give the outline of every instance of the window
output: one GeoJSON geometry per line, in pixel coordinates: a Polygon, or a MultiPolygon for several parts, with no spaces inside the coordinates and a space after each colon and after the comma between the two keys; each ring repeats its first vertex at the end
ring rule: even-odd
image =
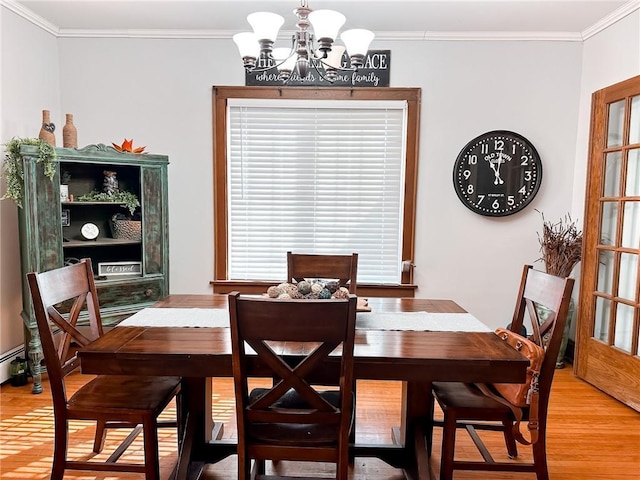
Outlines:
{"type": "Polygon", "coordinates": [[[358,89],[234,87],[214,88],[214,138],[216,274],[214,285],[224,281],[260,282],[286,279],[286,251],[310,253],[359,253],[358,283],[396,285],[410,282],[410,272],[401,272],[401,260],[413,258],[413,240],[417,151],[417,112],[419,101],[419,89],[358,89]]]}

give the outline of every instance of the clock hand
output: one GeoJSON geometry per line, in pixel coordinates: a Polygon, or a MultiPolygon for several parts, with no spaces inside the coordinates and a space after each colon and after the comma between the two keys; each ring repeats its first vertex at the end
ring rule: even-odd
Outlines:
{"type": "Polygon", "coordinates": [[[502,163],[505,163],[502,160],[503,153],[502,152],[498,152],[498,156],[496,160],[494,161],[490,161],[490,163],[494,172],[495,179],[494,180],[494,185],[502,184],[505,182],[501,179],[500,174],[500,167],[502,163]]]}

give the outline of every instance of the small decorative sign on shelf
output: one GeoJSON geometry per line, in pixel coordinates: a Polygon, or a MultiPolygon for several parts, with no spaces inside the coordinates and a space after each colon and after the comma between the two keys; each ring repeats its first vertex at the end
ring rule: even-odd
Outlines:
{"type": "Polygon", "coordinates": [[[130,261],[126,262],[98,262],[98,276],[114,277],[125,276],[142,276],[142,263],[138,261],[130,261]]]}

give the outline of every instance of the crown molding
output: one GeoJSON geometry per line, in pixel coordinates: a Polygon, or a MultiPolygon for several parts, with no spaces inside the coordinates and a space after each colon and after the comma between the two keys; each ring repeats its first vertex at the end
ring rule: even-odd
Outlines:
{"type": "Polygon", "coordinates": [[[583,31],[582,34],[582,40],[584,41],[602,31],[608,27],[614,24],[623,18],[639,9],[640,9],[640,0],[631,0],[629,2],[583,31]]]}
{"type": "MultiPolygon", "coordinates": [[[[599,33],[640,8],[640,0],[630,0],[629,2],[591,26],[581,32],[555,32],[533,31],[529,32],[507,31],[493,31],[489,32],[479,31],[462,32],[450,31],[400,31],[376,32],[376,41],[400,41],[404,40],[413,41],[542,41],[581,42],[599,33]]],[[[173,30],[147,29],[103,30],[61,29],[19,4],[12,0],[0,0],[0,5],[49,33],[59,38],[142,38],[165,39],[231,39],[235,32],[224,30],[173,30]]]]}
{"type": "Polygon", "coordinates": [[[0,6],[4,7],[11,11],[22,18],[46,31],[47,32],[57,37],[59,36],[59,28],[41,17],[37,15],[30,10],[17,3],[12,0],[0,0],[0,6]]]}

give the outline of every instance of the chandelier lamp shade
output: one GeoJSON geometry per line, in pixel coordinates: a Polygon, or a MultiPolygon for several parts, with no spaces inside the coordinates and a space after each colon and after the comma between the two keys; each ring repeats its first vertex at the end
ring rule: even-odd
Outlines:
{"type": "Polygon", "coordinates": [[[340,37],[345,46],[335,44],[340,29],[346,21],[345,15],[332,10],[313,10],[309,8],[307,0],[301,0],[300,6],[293,11],[297,18],[296,30],[291,39],[291,48],[274,48],[274,44],[285,19],[278,14],[267,12],[255,12],[246,17],[254,31],[234,34],[233,39],[238,47],[246,72],[265,71],[277,66],[280,79],[285,82],[296,72],[301,79],[307,77],[311,68],[315,69],[321,77],[331,82],[335,80],[339,70],[357,71],[363,65],[370,44],[374,37],[373,31],[361,29],[354,29],[343,31],[340,37]],[[345,50],[349,56],[351,68],[344,68],[342,61],[345,50]]]}

